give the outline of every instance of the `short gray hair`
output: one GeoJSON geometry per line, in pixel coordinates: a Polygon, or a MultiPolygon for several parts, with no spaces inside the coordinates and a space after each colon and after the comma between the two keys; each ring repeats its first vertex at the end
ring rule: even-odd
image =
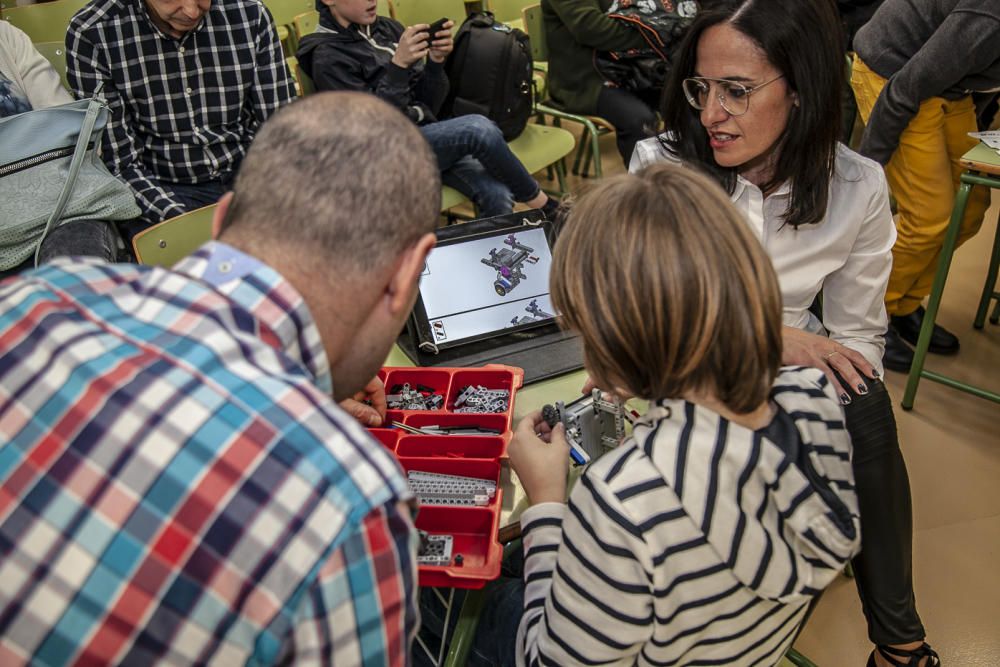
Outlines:
{"type": "Polygon", "coordinates": [[[234,186],[234,198],[221,228],[220,239],[235,234],[261,251],[273,244],[319,254],[335,264],[368,271],[435,228],[440,211],[441,193],[440,176],[435,157],[418,129],[404,115],[370,94],[329,92],[313,95],[284,107],[262,126],[244,160],[234,186]]]}

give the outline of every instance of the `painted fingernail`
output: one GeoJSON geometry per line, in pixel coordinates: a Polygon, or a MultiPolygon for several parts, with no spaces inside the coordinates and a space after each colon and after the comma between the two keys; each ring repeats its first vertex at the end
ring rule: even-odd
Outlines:
{"type": "Polygon", "coordinates": [[[868,393],[868,388],[864,383],[860,383],[857,385],[858,393],[864,395],[868,393]]]}
{"type": "Polygon", "coordinates": [[[846,405],[851,403],[851,399],[849,395],[845,392],[840,395],[840,397],[842,405],[846,405]]]}
{"type": "Polygon", "coordinates": [[[880,377],[880,374],[878,370],[874,368],[872,373],[874,378],[876,378],[876,379],[880,377]]]}

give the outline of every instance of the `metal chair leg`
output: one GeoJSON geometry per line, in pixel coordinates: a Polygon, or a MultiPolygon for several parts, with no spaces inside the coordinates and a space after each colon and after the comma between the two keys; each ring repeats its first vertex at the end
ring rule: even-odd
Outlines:
{"type": "Polygon", "coordinates": [[[996,292],[997,275],[1000,268],[1000,221],[999,219],[986,279],[974,323],[974,327],[978,329],[983,328],[991,298],[999,301],[990,320],[994,325],[1000,312],[1000,293],[996,292]]]}
{"type": "Polygon", "coordinates": [[[813,662],[793,648],[791,648],[786,652],[785,656],[788,660],[798,667],[817,667],[813,662]]]}
{"type": "Polygon", "coordinates": [[[915,396],[922,374],[931,337],[957,241],[959,231],[971,190],[972,184],[963,179],[955,198],[952,214],[946,233],[928,305],[923,318],[921,329],[910,370],[902,404],[904,410],[912,409],[915,396]]]}
{"type": "Polygon", "coordinates": [[[467,662],[485,600],[485,590],[469,590],[466,595],[460,612],[458,621],[452,636],[451,643],[443,667],[463,667],[467,662]]]}

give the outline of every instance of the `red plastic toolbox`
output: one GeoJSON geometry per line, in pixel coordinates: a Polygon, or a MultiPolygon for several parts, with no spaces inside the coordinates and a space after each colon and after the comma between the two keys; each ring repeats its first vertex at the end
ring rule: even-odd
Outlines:
{"type": "Polygon", "coordinates": [[[500,483],[501,460],[505,457],[513,426],[513,404],[517,390],[523,385],[523,370],[498,364],[475,368],[441,368],[385,367],[378,373],[390,395],[406,386],[425,395],[438,394],[443,397],[440,407],[428,410],[390,409],[384,427],[370,429],[377,440],[394,453],[404,470],[485,479],[497,486],[495,493],[485,505],[421,505],[416,521],[417,528],[433,535],[451,535],[452,556],[448,565],[419,565],[419,585],[478,589],[499,576],[503,549],[497,538],[502,502],[500,483]],[[455,403],[466,386],[506,390],[510,392],[505,411],[492,413],[456,412],[455,403]],[[487,433],[466,435],[416,434],[391,426],[393,421],[415,428],[437,427],[483,429],[487,433]]]}

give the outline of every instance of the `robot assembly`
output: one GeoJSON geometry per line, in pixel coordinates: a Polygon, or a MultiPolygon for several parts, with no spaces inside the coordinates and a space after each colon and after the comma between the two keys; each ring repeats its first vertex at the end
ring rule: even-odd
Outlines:
{"type": "Polygon", "coordinates": [[[524,264],[534,264],[539,261],[539,257],[531,255],[534,249],[518,242],[512,233],[502,242],[511,248],[491,249],[488,257],[479,260],[484,264],[496,270],[497,274],[494,283],[494,289],[499,296],[504,297],[521,283],[526,277],[521,269],[524,264]]]}

